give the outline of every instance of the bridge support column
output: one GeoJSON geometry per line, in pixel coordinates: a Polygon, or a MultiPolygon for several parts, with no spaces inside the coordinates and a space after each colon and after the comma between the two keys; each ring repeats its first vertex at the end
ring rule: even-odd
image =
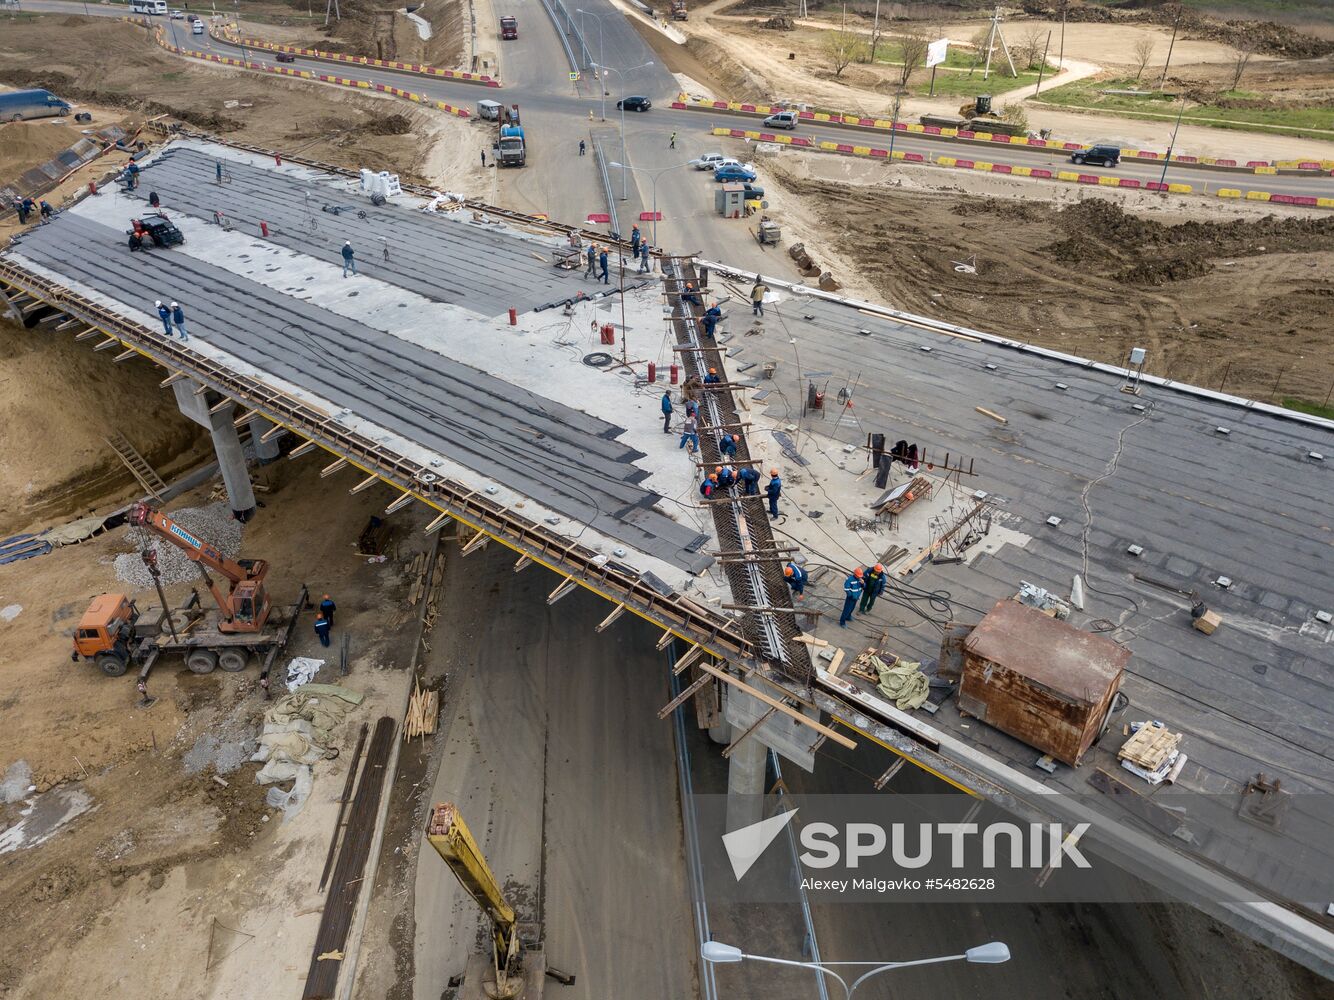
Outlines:
{"type": "Polygon", "coordinates": [[[234,516],[242,522],[248,521],[255,513],[256,503],[247,468],[243,449],[233,423],[235,406],[232,402],[216,412],[211,412],[213,393],[195,394],[198,384],[190,380],[182,380],[171,384],[180,410],[184,415],[207,429],[212,439],[220,470],[234,516]]]}
{"type": "MultiPolygon", "coordinates": [[[[726,827],[729,832],[757,823],[763,818],[763,809],[768,749],[753,733],[736,747],[729,760],[726,814],[726,827]]],[[[745,730],[732,726],[732,735],[734,739],[745,730]]]]}
{"type": "Polygon", "coordinates": [[[268,441],[262,440],[263,436],[273,429],[275,425],[264,417],[256,415],[248,422],[252,443],[257,461],[261,464],[267,464],[277,459],[280,453],[279,440],[282,435],[276,435],[268,441]]]}

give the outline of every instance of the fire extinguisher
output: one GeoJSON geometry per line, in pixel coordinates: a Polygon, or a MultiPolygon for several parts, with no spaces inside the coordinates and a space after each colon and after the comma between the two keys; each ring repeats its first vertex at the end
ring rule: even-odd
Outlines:
{"type": "Polygon", "coordinates": [[[656,383],[656,362],[649,361],[647,368],[647,381],[650,383],[656,383]]]}

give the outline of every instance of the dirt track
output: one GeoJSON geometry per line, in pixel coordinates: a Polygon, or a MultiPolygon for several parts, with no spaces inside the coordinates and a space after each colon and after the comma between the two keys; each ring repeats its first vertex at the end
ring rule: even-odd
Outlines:
{"type": "Polygon", "coordinates": [[[823,240],[848,250],[862,273],[887,301],[904,309],[1106,362],[1122,363],[1133,345],[1149,348],[1149,372],[1264,400],[1294,397],[1321,403],[1334,382],[1334,355],[1328,348],[1329,317],[1334,306],[1334,218],[1230,219],[1214,212],[1205,222],[1161,215],[1153,219],[1132,215],[1113,203],[1093,196],[1060,209],[1041,203],[949,193],[908,192],[877,187],[872,198],[864,186],[800,177],[779,167],[786,187],[807,200],[810,212],[824,221],[823,240]],[[977,274],[960,273],[954,264],[976,255],[977,274]]]}

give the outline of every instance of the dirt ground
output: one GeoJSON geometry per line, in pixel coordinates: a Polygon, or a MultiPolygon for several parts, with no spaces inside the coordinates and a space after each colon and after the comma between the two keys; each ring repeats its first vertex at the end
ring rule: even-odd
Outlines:
{"type": "Polygon", "coordinates": [[[118,429],[164,477],[207,454],[207,440],[201,428],[180,415],[172,395],[157,389],[163,373],[154,365],[137,357],[116,365],[106,353],[94,353],[91,343],[75,343],[72,332],[34,332],[0,321],[0,426],[22,430],[23,448],[9,438],[0,459],[0,537],[48,525],[51,520],[91,512],[111,497],[120,496],[134,479],[103,438],[118,429]]]}
{"type": "MultiPolygon", "coordinates": [[[[426,180],[418,171],[430,154],[433,143],[421,141],[423,133],[445,130],[444,117],[396,100],[352,93],[332,86],[286,80],[177,59],[149,42],[142,29],[126,23],[91,23],[84,18],[52,16],[8,22],[0,46],[0,81],[16,86],[44,86],[67,98],[95,105],[93,126],[103,125],[106,115],[97,113],[96,106],[110,107],[118,117],[132,120],[165,113],[191,127],[213,132],[227,139],[280,149],[343,166],[395,170],[408,179],[426,180]],[[393,103],[392,111],[386,115],[386,101],[393,103]]],[[[455,122],[464,131],[467,123],[455,122]]]]}
{"type": "MultiPolygon", "coordinates": [[[[692,7],[690,21],[672,23],[689,36],[686,46],[679,46],[637,20],[633,22],[671,69],[699,82],[718,97],[736,100],[808,102],[836,110],[887,117],[892,109],[893,67],[851,64],[840,79],[834,80],[812,30],[781,31],[758,28],[773,5],[737,5],[728,0],[692,7]]],[[[1156,66],[1166,54],[1167,37],[1157,25],[1071,24],[1066,25],[1066,71],[1043,81],[1043,92],[1105,68],[1109,75],[1121,75],[1133,61],[1134,44],[1143,37],[1157,38],[1156,66]]],[[[1154,150],[1168,147],[1173,121],[1145,121],[1028,105],[1030,129],[1050,129],[1059,138],[1084,142],[1117,141],[1154,150]]],[[[1176,144],[1177,151],[1194,155],[1276,159],[1334,156],[1334,142],[1182,125],[1176,144]]],[[[1289,61],[1255,55],[1243,85],[1268,100],[1301,104],[1327,100],[1334,81],[1329,57],[1289,61]]],[[[1172,84],[1184,90],[1216,90],[1227,74],[1228,48],[1215,41],[1178,39],[1172,54],[1172,84]]],[[[900,119],[910,121],[925,113],[954,113],[960,102],[956,99],[910,97],[901,103],[900,119]]],[[[951,38],[967,42],[985,22],[946,21],[940,31],[951,38]]],[[[813,11],[813,19],[802,24],[837,27],[837,13],[813,11]]],[[[1040,22],[1007,21],[1007,30],[1015,37],[1040,22]]],[[[891,21],[884,29],[889,37],[904,26],[891,21]]],[[[1001,107],[1027,91],[999,99],[1001,107]]]]}
{"type": "MultiPolygon", "coordinates": [[[[345,774],[345,759],[317,764],[314,791],[302,813],[288,822],[264,804],[265,789],[251,780],[257,765],[245,764],[217,784],[212,766],[190,773],[202,735],[239,738],[255,732],[264,703],[256,691],[257,673],[194,675],[170,661],[148,681],[157,703],[138,709],[133,675],[108,679],[89,664],[69,662],[69,631],[91,596],[117,586],[110,560],[125,547],[125,529],[118,530],[32,560],[0,567],[0,605],[22,607],[3,627],[7,646],[25,653],[0,659],[6,725],[0,737],[0,769],[27,761],[38,798],[29,795],[28,842],[49,828],[48,841],[0,854],[0,933],[8,943],[0,968],[0,996],[125,996],[244,997],[295,995],[307,967],[321,898],[315,891],[345,774]]],[[[351,496],[341,478],[320,481],[318,455],[266,467],[272,488],[258,517],[246,527],[242,553],[271,559],[270,586],[277,602],[292,601],[301,582],[334,595],[339,607],[335,629],[352,635],[351,675],[342,682],[367,697],[344,721],[335,741],[350,751],[359,723],[401,713],[414,629],[390,627],[385,611],[406,592],[406,562],[424,542],[416,512],[398,515],[396,558],[374,565],[355,555],[353,544],[365,520],[392,499],[386,487],[351,496]]],[[[320,656],[308,613],[288,653],[320,656]]],[[[7,837],[28,803],[0,806],[7,837]]],[[[28,450],[30,425],[11,425],[14,446],[28,450]]],[[[205,486],[172,506],[205,503],[205,486]]],[[[168,592],[173,602],[189,591],[180,586],[168,592]]]]}
{"type": "Polygon", "coordinates": [[[1046,186],[1040,202],[1011,179],[1008,184],[894,168],[902,185],[887,188],[883,166],[812,155],[783,156],[768,167],[817,224],[793,234],[794,241],[807,233],[844,255],[884,300],[897,307],[1106,362],[1122,363],[1132,346],[1148,347],[1150,373],[1268,401],[1290,396],[1321,404],[1334,382],[1334,355],[1328,349],[1329,316],[1334,296],[1334,217],[1266,212],[1253,205],[1229,208],[1202,201],[1105,198],[1075,188],[1055,194],[1046,186]],[[959,273],[954,264],[976,257],[977,274],[959,273]]]}

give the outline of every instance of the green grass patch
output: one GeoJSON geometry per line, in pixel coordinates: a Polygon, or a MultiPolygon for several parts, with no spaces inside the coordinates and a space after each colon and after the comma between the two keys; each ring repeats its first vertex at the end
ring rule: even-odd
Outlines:
{"type": "MultiPolygon", "coordinates": [[[[1011,77],[1006,73],[997,72],[993,60],[993,69],[989,79],[984,80],[981,67],[971,74],[958,72],[938,72],[936,78],[934,92],[937,97],[973,98],[981,94],[1001,95],[1011,91],[1036,84],[1039,76],[1038,71],[1021,72],[1018,77],[1011,77]]],[[[921,70],[915,72],[909,83],[909,91],[918,96],[927,96],[931,91],[929,70],[921,70]]]]}
{"type": "MultiPolygon", "coordinates": [[[[1265,126],[1258,131],[1329,140],[1334,133],[1334,108],[1234,108],[1204,104],[1188,105],[1182,116],[1182,122],[1226,129],[1255,131],[1254,126],[1265,126]]],[[[1149,120],[1173,120],[1179,109],[1178,100],[1169,94],[1154,93],[1146,96],[1101,93],[1109,89],[1151,89],[1150,81],[1117,80],[1083,80],[1042,92],[1038,100],[1052,105],[1109,112],[1149,120]]],[[[1219,96],[1252,99],[1262,96],[1247,90],[1219,96]]]]}
{"type": "Polygon", "coordinates": [[[1280,404],[1285,408],[1310,415],[1327,419],[1334,420],[1334,406],[1314,403],[1300,398],[1284,397],[1280,404]]]}

